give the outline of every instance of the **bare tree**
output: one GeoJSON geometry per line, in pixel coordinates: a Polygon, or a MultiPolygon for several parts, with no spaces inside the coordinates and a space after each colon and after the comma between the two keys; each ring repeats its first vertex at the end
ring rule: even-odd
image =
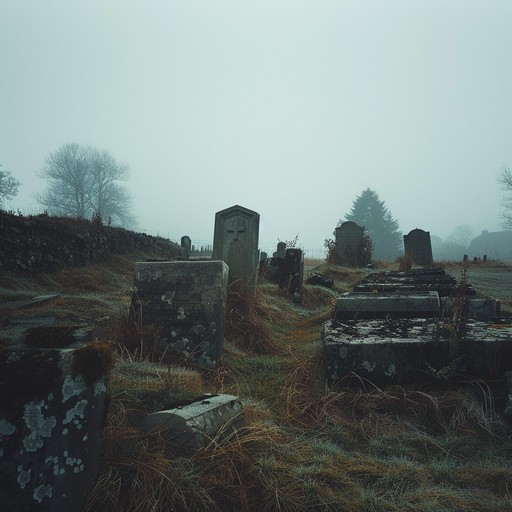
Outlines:
{"type": "Polygon", "coordinates": [[[131,213],[132,201],[127,190],[117,182],[129,180],[129,167],[125,164],[119,164],[109,152],[73,143],[64,145],[48,156],[45,166],[38,172],[38,176],[49,181],[48,188],[44,193],[36,196],[37,201],[53,214],[86,218],[91,218],[96,215],[100,215],[103,220],[127,227],[135,224],[135,218],[131,213]]]}
{"type": "Polygon", "coordinates": [[[5,201],[10,199],[17,195],[20,182],[13,177],[10,171],[0,169],[0,207],[3,207],[5,201]]]}
{"type": "Polygon", "coordinates": [[[460,225],[455,228],[450,235],[447,240],[463,247],[464,249],[468,247],[471,241],[474,237],[473,231],[470,226],[466,225],[460,225]]]}
{"type": "Polygon", "coordinates": [[[504,209],[502,216],[503,221],[501,226],[505,229],[512,229],[512,172],[510,168],[504,165],[503,165],[498,175],[498,182],[500,186],[500,189],[506,192],[502,200],[502,205],[504,209]]]}
{"type": "Polygon", "coordinates": [[[93,149],[90,155],[90,170],[94,186],[89,199],[91,209],[105,220],[109,218],[113,221],[124,226],[130,226],[135,224],[135,218],[130,212],[132,204],[132,200],[126,189],[117,182],[122,181],[127,181],[129,177],[130,173],[128,165],[117,163],[111,154],[106,151],[93,149]]]}

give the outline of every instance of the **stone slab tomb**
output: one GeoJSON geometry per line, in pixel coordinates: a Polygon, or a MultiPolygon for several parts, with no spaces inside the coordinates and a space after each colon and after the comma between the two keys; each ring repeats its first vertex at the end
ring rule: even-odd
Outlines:
{"type": "Polygon", "coordinates": [[[336,320],[350,319],[387,318],[385,317],[400,318],[418,318],[439,317],[441,312],[440,307],[440,301],[437,292],[390,293],[384,293],[352,292],[342,294],[337,300],[335,308],[335,316],[336,320]]]}
{"type": "Polygon", "coordinates": [[[109,344],[97,342],[83,344],[77,342],[71,328],[53,327],[36,327],[27,333],[26,342],[0,351],[0,501],[2,510],[53,511],[82,510],[87,496],[96,481],[106,409],[108,373],[113,363],[109,344]]]}
{"type": "MultiPolygon", "coordinates": [[[[478,320],[494,320],[500,318],[500,308],[501,304],[499,300],[494,299],[490,297],[485,297],[481,298],[468,298],[468,318],[478,320]]],[[[453,316],[454,312],[453,299],[450,297],[443,297],[441,300],[441,306],[442,316],[449,318],[453,316]]]]}
{"type": "Polygon", "coordinates": [[[339,265],[351,267],[357,267],[359,263],[359,256],[365,228],[352,221],[346,221],[335,229],[335,263],[339,265]]]}
{"type": "Polygon", "coordinates": [[[259,221],[260,217],[258,213],[241,206],[236,205],[216,213],[215,217],[214,238],[212,260],[223,260],[229,268],[228,284],[231,289],[252,295],[256,288],[259,260],[258,242],[259,236],[259,221]]]}
{"type": "Polygon", "coordinates": [[[244,425],[243,406],[241,402],[236,396],[224,394],[201,397],[196,401],[167,410],[156,412],[145,417],[142,423],[143,429],[147,431],[160,430],[167,441],[181,452],[191,453],[207,445],[214,436],[221,432],[225,436],[244,425]]]}
{"type": "MultiPolygon", "coordinates": [[[[400,293],[425,292],[437,292],[440,297],[450,296],[458,292],[458,287],[456,278],[447,274],[443,269],[416,269],[408,272],[388,271],[370,274],[353,287],[354,292],[400,293]]],[[[476,291],[471,285],[466,285],[465,292],[468,295],[476,295],[476,291]]]]}
{"type": "Polygon", "coordinates": [[[421,229],[416,228],[408,233],[409,234],[403,236],[405,252],[406,255],[410,255],[414,263],[421,265],[431,265],[433,261],[431,242],[430,233],[421,229]]]}
{"type": "MultiPolygon", "coordinates": [[[[324,324],[322,334],[327,381],[334,382],[352,374],[380,385],[432,380],[433,376],[428,367],[440,370],[451,362],[450,336],[451,332],[448,322],[433,318],[414,318],[412,319],[398,319],[351,321],[329,321],[324,324]]],[[[486,322],[468,321],[466,325],[465,341],[466,345],[465,355],[460,362],[461,377],[494,380],[500,379],[506,371],[510,369],[512,358],[512,325],[500,323],[492,324],[486,322]]]]}
{"type": "Polygon", "coordinates": [[[158,353],[162,355],[168,354],[209,367],[214,367],[223,352],[224,325],[228,272],[228,266],[222,261],[170,261],[166,262],[139,262],[135,264],[135,277],[131,311],[133,321],[140,323],[145,337],[145,343],[153,343],[158,353]]]}

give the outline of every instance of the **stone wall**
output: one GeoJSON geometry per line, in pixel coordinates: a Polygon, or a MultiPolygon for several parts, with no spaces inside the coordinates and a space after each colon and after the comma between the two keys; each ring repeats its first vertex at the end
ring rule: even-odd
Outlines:
{"type": "Polygon", "coordinates": [[[144,250],[164,259],[183,255],[179,245],[163,238],[151,236],[143,233],[137,233],[123,229],[105,226],[98,222],[72,218],[50,217],[46,215],[32,216],[20,216],[0,211],[0,272],[32,273],[57,271],[65,267],[82,266],[96,263],[116,253],[122,253],[134,250],[144,250]]]}

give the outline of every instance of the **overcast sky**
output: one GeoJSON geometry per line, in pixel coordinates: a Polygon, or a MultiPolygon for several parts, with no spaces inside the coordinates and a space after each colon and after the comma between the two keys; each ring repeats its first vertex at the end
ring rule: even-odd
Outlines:
{"type": "Polygon", "coordinates": [[[512,165],[512,2],[508,0],[372,0],[252,0],[79,0],[0,0],[0,163],[22,182],[17,198],[6,205],[31,213],[39,210],[32,196],[46,187],[35,174],[50,152],[71,141],[108,150],[118,161],[129,164],[132,175],[127,185],[133,195],[139,230],[177,240],[186,233],[194,241],[212,241],[215,212],[237,204],[260,213],[260,247],[298,236],[303,247],[320,249],[361,192],[368,187],[376,191],[406,234],[417,226],[445,239],[457,225],[468,224],[477,236],[482,229],[499,230],[501,221],[500,192],[496,179],[501,165],[512,165]]]}

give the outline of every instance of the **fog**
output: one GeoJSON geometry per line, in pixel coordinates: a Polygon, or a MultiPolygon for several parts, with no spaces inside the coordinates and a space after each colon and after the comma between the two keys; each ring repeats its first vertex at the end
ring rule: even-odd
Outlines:
{"type": "Polygon", "coordinates": [[[405,234],[416,226],[444,239],[460,224],[469,225],[477,236],[482,229],[501,230],[501,192],[496,180],[501,165],[512,165],[512,30],[512,4],[509,0],[349,1],[143,0],[139,1],[1,0],[0,5],[0,163],[22,183],[18,196],[6,205],[30,214],[41,210],[33,198],[46,184],[35,176],[50,152],[71,141],[107,150],[119,161],[129,164],[132,176],[126,185],[133,196],[138,230],[178,240],[188,234],[195,243],[212,242],[215,212],[237,204],[260,213],[260,247],[269,247],[299,235],[299,243],[308,250],[319,249],[365,188],[375,189],[405,234]]]}

